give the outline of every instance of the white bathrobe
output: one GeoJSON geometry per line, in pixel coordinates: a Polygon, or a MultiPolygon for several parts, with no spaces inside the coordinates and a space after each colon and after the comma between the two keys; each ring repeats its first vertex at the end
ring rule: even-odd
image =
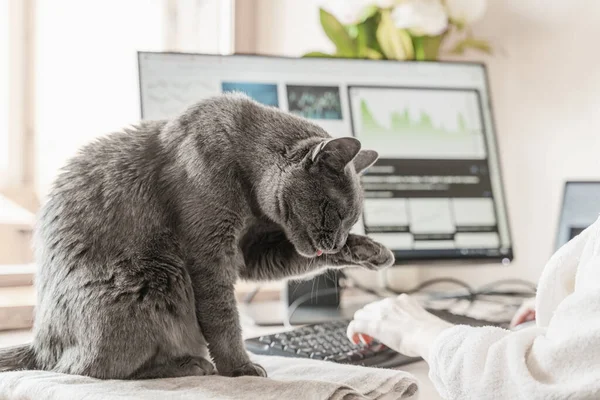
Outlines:
{"type": "Polygon", "coordinates": [[[546,265],[539,282],[536,303],[536,326],[513,332],[495,327],[476,328],[464,326],[457,326],[444,331],[435,341],[430,351],[430,377],[441,395],[447,399],[475,399],[479,400],[508,399],[512,400],[557,399],[600,399],[600,218],[595,223],[559,250],[546,265]]]}

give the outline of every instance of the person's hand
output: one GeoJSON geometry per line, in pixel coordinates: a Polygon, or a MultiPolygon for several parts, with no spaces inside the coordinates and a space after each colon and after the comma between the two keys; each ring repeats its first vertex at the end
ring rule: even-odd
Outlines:
{"type": "Polygon", "coordinates": [[[513,328],[525,322],[535,320],[536,315],[535,308],[535,297],[530,299],[526,299],[522,304],[515,314],[510,324],[510,327],[513,328]]]}
{"type": "Polygon", "coordinates": [[[348,325],[347,336],[354,343],[364,342],[369,343],[373,338],[390,348],[408,356],[414,357],[419,356],[427,360],[431,346],[440,333],[453,325],[446,322],[426,311],[417,301],[406,294],[403,294],[395,298],[389,298],[369,304],[355,313],[354,320],[348,325]]]}

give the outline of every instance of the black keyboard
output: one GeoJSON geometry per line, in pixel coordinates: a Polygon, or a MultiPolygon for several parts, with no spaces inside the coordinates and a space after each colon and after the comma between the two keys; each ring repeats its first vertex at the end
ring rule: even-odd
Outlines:
{"type": "MultiPolygon", "coordinates": [[[[316,359],[340,363],[386,368],[391,368],[421,360],[420,358],[409,357],[388,348],[384,345],[375,341],[369,344],[352,344],[346,336],[346,330],[350,320],[341,320],[305,326],[289,331],[245,340],[245,344],[248,351],[257,354],[316,359]]],[[[446,310],[427,309],[433,314],[451,323],[475,326],[499,326],[506,327],[507,324],[476,319],[461,315],[451,313],[446,310]]]]}

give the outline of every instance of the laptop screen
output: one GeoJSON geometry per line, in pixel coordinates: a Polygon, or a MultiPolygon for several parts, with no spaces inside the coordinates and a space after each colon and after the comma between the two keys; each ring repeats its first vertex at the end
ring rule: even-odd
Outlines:
{"type": "Polygon", "coordinates": [[[565,186],[555,248],[557,249],[579,234],[594,222],[600,215],[600,181],[596,182],[582,182],[568,181],[565,186]]]}

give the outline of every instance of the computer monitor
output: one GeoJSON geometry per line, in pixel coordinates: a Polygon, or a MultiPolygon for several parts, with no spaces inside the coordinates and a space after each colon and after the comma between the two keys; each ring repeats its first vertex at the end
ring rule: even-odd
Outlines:
{"type": "MultiPolygon", "coordinates": [[[[362,178],[365,191],[363,217],[353,231],[366,234],[381,242],[394,252],[398,264],[477,260],[510,262],[513,255],[485,66],[478,63],[412,62],[311,58],[289,58],[243,55],[226,56],[193,54],[140,52],[138,56],[142,119],[173,118],[187,107],[204,98],[226,92],[241,91],[263,104],[305,117],[318,124],[333,136],[356,136],[366,148],[377,150],[381,158],[362,178]]],[[[329,274],[330,279],[321,278],[306,282],[289,282],[283,296],[286,306],[308,299],[311,306],[299,307],[295,317],[298,323],[318,322],[336,317],[340,297],[332,293],[337,286],[337,276],[329,274]]]]}
{"type": "Polygon", "coordinates": [[[259,102],[308,118],[321,126],[333,136],[356,136],[366,148],[378,150],[381,159],[363,176],[365,195],[363,219],[354,230],[363,232],[389,247],[400,261],[432,261],[454,259],[480,259],[509,261],[513,255],[496,142],[488,83],[484,65],[476,63],[409,62],[305,58],[301,59],[240,55],[228,56],[142,52],[138,54],[142,119],[170,119],[200,99],[230,91],[242,91],[259,102]]]}
{"type": "Polygon", "coordinates": [[[600,181],[567,181],[564,186],[564,190],[555,246],[556,250],[580,233],[585,229],[596,221],[600,215],[600,181]]]}

